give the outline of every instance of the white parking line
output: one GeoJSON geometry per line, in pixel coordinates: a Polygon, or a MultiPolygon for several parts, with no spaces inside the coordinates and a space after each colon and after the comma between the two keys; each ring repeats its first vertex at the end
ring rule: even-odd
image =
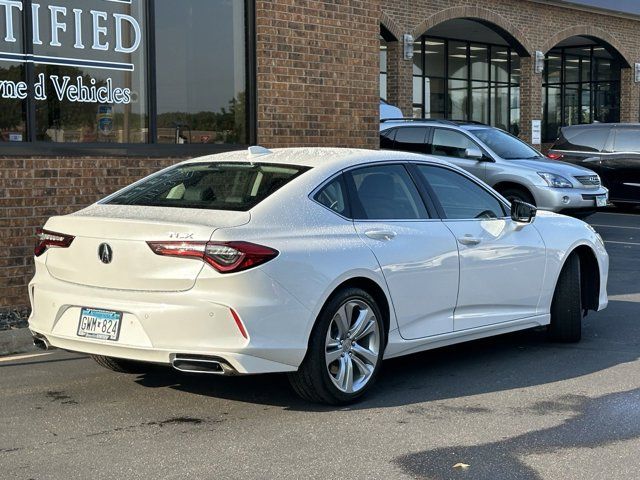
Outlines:
{"type": "Polygon", "coordinates": [[[49,355],[50,355],[56,352],[44,352],[42,353],[30,354],[18,355],[0,358],[0,363],[21,360],[49,355]]]}
{"type": "Polygon", "coordinates": [[[640,243],[628,242],[610,241],[605,241],[605,243],[612,244],[629,245],[636,246],[640,246],[640,243]]]}
{"type": "Polygon", "coordinates": [[[640,230],[640,227],[621,226],[613,225],[605,225],[591,224],[592,227],[608,228],[612,228],[627,229],[640,230]]]}

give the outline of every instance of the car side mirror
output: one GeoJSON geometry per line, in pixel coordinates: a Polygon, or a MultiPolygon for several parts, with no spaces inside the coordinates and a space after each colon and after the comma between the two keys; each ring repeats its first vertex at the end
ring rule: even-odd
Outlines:
{"type": "Polygon", "coordinates": [[[520,223],[532,223],[537,213],[537,208],[529,203],[523,202],[519,200],[513,200],[511,204],[511,217],[513,221],[520,223]]]}
{"type": "Polygon", "coordinates": [[[465,158],[479,161],[483,161],[484,159],[484,155],[482,151],[478,148],[473,147],[471,148],[467,148],[465,151],[465,158]]]}

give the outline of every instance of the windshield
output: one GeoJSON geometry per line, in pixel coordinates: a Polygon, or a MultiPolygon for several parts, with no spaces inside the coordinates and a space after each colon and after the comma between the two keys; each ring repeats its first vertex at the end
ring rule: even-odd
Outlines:
{"type": "Polygon", "coordinates": [[[310,169],[307,167],[271,164],[241,163],[194,163],[185,165],[180,165],[149,177],[138,184],[127,189],[109,200],[106,204],[208,209],[215,210],[247,211],[252,208],[295,178],[310,169]]]}
{"type": "Polygon", "coordinates": [[[470,130],[474,135],[483,142],[500,157],[506,160],[525,159],[533,159],[541,158],[541,154],[517,138],[499,129],[487,128],[470,130]]]}

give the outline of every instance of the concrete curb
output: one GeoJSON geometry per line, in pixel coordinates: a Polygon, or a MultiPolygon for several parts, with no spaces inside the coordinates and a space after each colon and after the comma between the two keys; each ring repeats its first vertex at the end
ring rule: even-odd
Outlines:
{"type": "Polygon", "coordinates": [[[28,328],[22,328],[20,329],[16,329],[0,331],[0,356],[28,352],[36,350],[33,344],[31,332],[28,328]]]}

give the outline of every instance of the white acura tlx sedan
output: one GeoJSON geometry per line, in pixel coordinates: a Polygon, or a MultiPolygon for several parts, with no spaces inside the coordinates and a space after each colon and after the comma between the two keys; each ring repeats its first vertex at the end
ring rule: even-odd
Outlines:
{"type": "Polygon", "coordinates": [[[75,214],[53,217],[38,234],[35,252],[36,274],[29,286],[32,311],[30,322],[36,345],[88,353],[102,366],[120,372],[140,373],[151,363],[170,365],[181,371],[223,375],[289,372],[294,390],[307,400],[335,404],[352,402],[372,387],[383,360],[442,346],[545,325],[551,339],[568,343],[580,340],[583,314],[607,307],[608,256],[601,237],[583,221],[548,212],[537,214],[535,208],[519,201],[512,204],[471,175],[443,161],[409,153],[338,149],[284,149],[271,151],[255,146],[247,152],[226,153],[183,162],[150,176],[75,214]]]}

